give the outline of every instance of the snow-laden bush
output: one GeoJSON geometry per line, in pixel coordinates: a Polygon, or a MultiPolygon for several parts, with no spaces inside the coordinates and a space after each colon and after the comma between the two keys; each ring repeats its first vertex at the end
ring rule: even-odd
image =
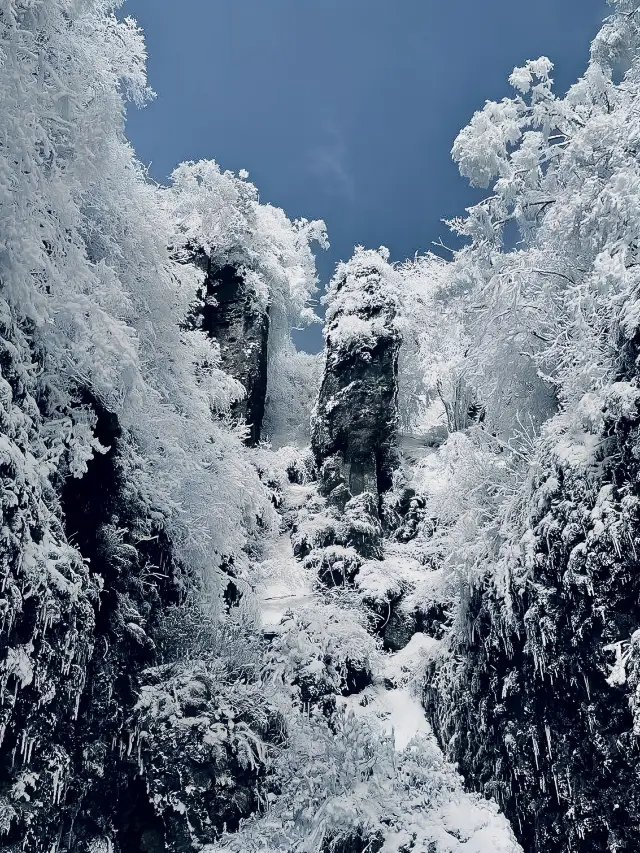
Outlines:
{"type": "Polygon", "coordinates": [[[318,707],[326,711],[334,707],[335,697],[353,692],[356,684],[361,684],[360,688],[370,681],[377,661],[376,641],[365,631],[363,613],[343,607],[326,605],[322,607],[308,607],[302,613],[286,615],[279,627],[266,655],[263,673],[264,682],[281,685],[292,691],[295,702],[309,709],[318,707]]]}
{"type": "Polygon", "coordinates": [[[290,444],[305,447],[309,444],[311,415],[319,389],[322,372],[322,357],[297,350],[289,340],[283,344],[280,349],[272,353],[269,365],[269,373],[263,432],[275,448],[290,444]]]}
{"type": "Polygon", "coordinates": [[[168,842],[174,848],[185,843],[198,844],[214,838],[224,827],[233,828],[258,808],[265,777],[274,748],[284,740],[284,723],[276,709],[268,701],[259,685],[227,681],[224,665],[207,660],[175,663],[147,670],[142,675],[141,691],[132,720],[131,749],[136,757],[155,813],[163,819],[168,842]]]}
{"type": "Polygon", "coordinates": [[[392,739],[350,714],[340,712],[329,723],[302,715],[293,716],[289,722],[289,745],[276,763],[273,781],[282,788],[269,798],[265,813],[248,821],[239,832],[225,835],[217,842],[205,848],[208,853],[256,853],[261,850],[302,853],[375,850],[396,853],[409,850],[432,851],[436,853],[516,853],[520,849],[493,804],[478,796],[464,793],[455,770],[444,762],[432,736],[421,736],[412,741],[401,754],[395,752],[392,739]]]}
{"type": "Polygon", "coordinates": [[[396,267],[400,282],[396,323],[402,338],[398,369],[398,402],[401,430],[406,433],[422,433],[442,418],[433,403],[438,402],[445,405],[449,429],[459,429],[470,401],[460,399],[461,367],[465,346],[461,306],[450,298],[449,278],[451,266],[433,254],[427,254],[406,262],[396,267]],[[458,418],[453,414],[457,407],[460,411],[458,418]]]}

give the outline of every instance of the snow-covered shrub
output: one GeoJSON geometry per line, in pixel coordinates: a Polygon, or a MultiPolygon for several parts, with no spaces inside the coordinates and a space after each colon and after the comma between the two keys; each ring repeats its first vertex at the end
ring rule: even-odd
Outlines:
{"type": "Polygon", "coordinates": [[[340,545],[330,545],[324,548],[313,550],[304,560],[305,568],[313,569],[321,583],[328,587],[341,586],[351,584],[362,563],[361,557],[354,548],[340,545]]]}
{"type": "Polygon", "coordinates": [[[446,764],[432,737],[422,736],[412,741],[402,753],[396,753],[391,739],[350,713],[335,714],[329,724],[319,718],[296,715],[291,718],[289,728],[289,748],[283,751],[274,769],[275,790],[263,815],[252,818],[237,833],[224,835],[218,842],[206,848],[207,853],[257,853],[265,848],[280,853],[303,853],[382,850],[395,853],[413,850],[434,853],[460,853],[464,850],[480,853],[518,853],[520,848],[494,805],[481,797],[463,792],[460,779],[451,765],[446,764]]]}
{"type": "Polygon", "coordinates": [[[131,721],[130,749],[137,760],[154,812],[163,819],[169,849],[182,849],[187,845],[214,839],[223,828],[232,829],[258,808],[265,777],[274,747],[283,742],[284,723],[276,709],[268,701],[259,685],[225,680],[225,666],[208,660],[170,664],[145,671],[142,675],[141,693],[131,721]]]}
{"type": "Polygon", "coordinates": [[[270,644],[263,671],[263,679],[268,683],[276,683],[292,689],[295,701],[309,709],[318,708],[325,713],[334,709],[336,696],[360,691],[371,679],[377,654],[375,641],[365,630],[362,613],[349,608],[327,605],[306,608],[302,613],[286,615],[270,644]]]}
{"type": "Polygon", "coordinates": [[[289,341],[273,354],[269,362],[269,376],[263,429],[265,436],[275,448],[288,444],[304,447],[309,444],[311,414],[320,385],[322,370],[322,359],[320,355],[312,355],[295,349],[293,343],[289,341]]]}
{"type": "Polygon", "coordinates": [[[398,408],[402,433],[423,434],[442,419],[442,406],[446,411],[449,430],[464,428],[467,409],[472,399],[461,399],[462,380],[461,375],[464,352],[466,347],[461,306],[450,298],[450,285],[451,265],[431,253],[402,264],[395,268],[401,285],[398,297],[396,324],[402,337],[398,368],[398,408]]]}
{"type": "Polygon", "coordinates": [[[329,586],[351,582],[363,558],[380,557],[382,531],[375,500],[371,494],[363,493],[347,500],[343,510],[328,504],[326,500],[316,495],[307,504],[299,510],[293,526],[292,539],[294,554],[305,561],[305,565],[317,569],[320,580],[329,586]]]}
{"type": "Polygon", "coordinates": [[[345,544],[355,549],[362,556],[368,558],[381,556],[381,546],[382,530],[378,514],[377,502],[374,496],[367,491],[350,499],[345,506],[344,510],[343,523],[345,534],[345,544]]]}
{"type": "Polygon", "coordinates": [[[221,620],[211,617],[211,612],[197,589],[193,589],[185,600],[176,605],[163,608],[154,630],[154,641],[157,646],[159,664],[169,664],[181,662],[210,660],[216,665],[224,666],[224,681],[256,681],[264,652],[263,639],[256,629],[251,600],[244,600],[221,620]]]}
{"type": "Polygon", "coordinates": [[[292,543],[294,554],[299,558],[304,558],[315,549],[321,549],[336,544],[343,544],[341,527],[339,518],[332,512],[325,499],[314,493],[304,506],[299,509],[292,533],[292,543]]]}
{"type": "Polygon", "coordinates": [[[275,454],[278,459],[282,459],[285,463],[285,468],[289,482],[298,485],[309,485],[315,478],[315,472],[313,455],[308,447],[301,451],[299,447],[293,447],[285,445],[277,450],[275,454]]]}

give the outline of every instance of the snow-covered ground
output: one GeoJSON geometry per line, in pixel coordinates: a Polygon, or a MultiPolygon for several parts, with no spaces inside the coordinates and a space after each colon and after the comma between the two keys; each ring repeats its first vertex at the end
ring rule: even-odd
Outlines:
{"type": "MultiPolygon", "coordinates": [[[[312,601],[313,577],[294,556],[288,531],[283,531],[276,537],[265,544],[264,558],[258,567],[256,586],[263,628],[267,629],[278,625],[285,613],[289,610],[296,612],[302,609],[312,601]]],[[[314,487],[289,484],[285,498],[288,506],[297,509],[305,504],[314,487]]]]}
{"type": "Polygon", "coordinates": [[[415,735],[422,733],[429,734],[431,730],[415,688],[415,677],[418,671],[424,654],[437,645],[437,641],[421,633],[416,633],[405,648],[395,653],[385,654],[382,658],[382,668],[374,685],[359,694],[341,699],[345,706],[360,716],[376,719],[389,734],[393,733],[396,748],[399,752],[404,749],[415,735]],[[396,686],[389,688],[384,687],[385,682],[396,686]]]}
{"type": "MultiPolygon", "coordinates": [[[[402,751],[416,734],[432,732],[418,697],[414,692],[415,679],[424,654],[438,642],[422,633],[417,633],[411,639],[408,645],[399,652],[380,655],[380,671],[373,673],[373,684],[361,693],[347,697],[340,697],[339,701],[359,716],[376,719],[383,729],[394,736],[396,749],[402,751]],[[385,684],[395,685],[388,689],[385,684]]],[[[289,532],[285,530],[265,545],[264,558],[258,568],[257,592],[263,629],[276,628],[287,611],[300,612],[314,601],[314,577],[293,554],[289,532]]],[[[314,487],[289,484],[285,497],[287,506],[296,509],[302,507],[314,491],[314,487]]]]}
{"type": "MultiPolygon", "coordinates": [[[[371,675],[366,687],[349,696],[335,695],[338,705],[350,712],[341,719],[342,730],[335,731],[307,709],[300,715],[289,704],[289,693],[282,694],[281,707],[291,726],[289,749],[278,772],[285,772],[286,785],[265,814],[256,814],[236,833],[230,833],[204,849],[209,853],[243,853],[265,849],[286,853],[319,850],[328,839],[346,840],[362,831],[384,835],[383,853],[398,853],[405,849],[436,850],[440,853],[522,853],[507,822],[492,801],[464,791],[462,780],[443,756],[424,713],[420,699],[421,674],[426,656],[433,654],[440,642],[418,631],[404,648],[394,653],[381,651],[361,622],[359,587],[329,593],[318,586],[317,574],[294,557],[288,523],[263,543],[262,559],[255,567],[254,581],[263,631],[274,634],[273,674],[291,686],[292,667],[304,676],[334,677],[340,660],[358,661],[371,675]]],[[[397,582],[407,589],[415,589],[418,584],[440,584],[439,575],[424,566],[400,543],[387,543],[385,560],[368,560],[363,566],[368,594],[385,596],[388,585],[397,582]]],[[[287,485],[284,490],[283,516],[317,502],[314,486],[287,485]]]]}

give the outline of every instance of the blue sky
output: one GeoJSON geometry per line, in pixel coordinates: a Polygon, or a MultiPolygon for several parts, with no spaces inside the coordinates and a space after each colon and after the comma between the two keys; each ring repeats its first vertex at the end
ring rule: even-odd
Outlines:
{"type": "MultiPolygon", "coordinates": [[[[564,90],[585,69],[590,41],[608,10],[604,0],[302,0],[173,0],[126,0],[124,12],[136,18],[145,31],[149,55],[149,77],[159,97],[149,106],[128,116],[128,135],[153,176],[162,183],[182,159],[215,158],[224,169],[247,168],[263,199],[283,207],[290,217],[325,218],[332,247],[317,258],[321,279],[325,284],[338,260],[348,258],[355,244],[388,246],[396,260],[430,249],[433,240],[451,241],[442,219],[461,213],[477,197],[458,174],[449,154],[454,137],[486,99],[498,99],[510,93],[506,80],[514,66],[544,54],[554,61],[557,89],[564,90]]],[[[314,329],[300,334],[298,343],[311,351],[321,348],[320,330],[314,329]]]]}

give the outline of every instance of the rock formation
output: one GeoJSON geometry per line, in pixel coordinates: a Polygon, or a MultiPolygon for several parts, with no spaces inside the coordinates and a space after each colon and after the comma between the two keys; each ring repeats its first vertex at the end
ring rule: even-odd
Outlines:
{"type": "Polygon", "coordinates": [[[527,521],[527,569],[515,553],[510,564],[509,607],[489,577],[474,593],[467,606],[468,635],[458,637],[449,653],[458,661],[447,677],[434,664],[427,679],[424,700],[433,727],[450,759],[456,762],[470,787],[496,798],[509,818],[523,847],[536,853],[610,851],[629,853],[640,848],[640,800],[637,701],[628,697],[639,681],[628,673],[637,654],[640,567],[636,547],[640,533],[638,517],[640,468],[637,453],[640,425],[637,407],[622,406],[621,400],[637,399],[637,352],[630,345],[621,354],[619,374],[602,411],[605,427],[596,465],[580,470],[558,460],[550,460],[531,497],[534,509],[527,521]],[[516,579],[523,575],[528,579],[522,586],[516,579]]]}
{"type": "Polygon", "coordinates": [[[398,415],[397,411],[399,334],[395,326],[395,295],[393,289],[393,271],[384,255],[377,252],[357,250],[352,260],[339,268],[328,292],[327,326],[325,331],[326,357],[325,369],[312,427],[312,447],[321,476],[323,492],[344,505],[349,498],[367,492],[377,496],[391,488],[393,469],[398,465],[397,443],[398,415]]]}
{"type": "Polygon", "coordinates": [[[238,420],[245,422],[249,430],[247,442],[253,446],[259,442],[264,415],[267,386],[267,351],[269,331],[269,311],[261,305],[255,292],[237,266],[229,264],[217,268],[209,259],[207,266],[207,275],[203,286],[202,329],[219,343],[221,354],[221,367],[245,386],[246,396],[234,404],[233,411],[238,420]]]}
{"type": "MultiPolygon", "coordinates": [[[[211,840],[224,824],[230,826],[255,810],[263,764],[257,759],[250,770],[239,767],[233,738],[221,751],[204,729],[213,720],[218,727],[228,708],[240,702],[259,709],[261,698],[222,699],[205,675],[206,664],[176,661],[175,648],[196,634],[176,577],[182,570],[175,564],[170,540],[129,487],[119,419],[85,388],[76,390],[79,416],[93,420],[98,447],[80,477],[67,472],[50,486],[38,471],[46,462],[43,416],[29,390],[29,349],[6,312],[0,325],[1,419],[7,450],[0,471],[3,488],[3,515],[8,546],[3,550],[0,618],[0,849],[25,853],[55,848],[77,851],[101,850],[104,839],[121,852],[188,850],[196,838],[211,840]],[[191,799],[176,808],[186,778],[191,778],[191,799]],[[167,624],[173,607],[180,616],[173,637],[167,634],[167,624]],[[182,726],[179,720],[192,714],[202,721],[198,728],[182,726]],[[156,731],[148,713],[163,721],[161,707],[169,720],[156,731]],[[228,770],[235,781],[220,785],[228,770]]],[[[252,380],[266,348],[268,318],[251,312],[249,296],[240,305],[231,298],[221,298],[224,319],[204,317],[209,332],[228,342],[227,355],[252,380]]],[[[265,394],[248,383],[251,393],[243,411],[257,429],[265,394]]],[[[274,740],[268,730],[276,712],[265,707],[258,721],[248,714],[243,725],[265,728],[265,740],[274,740]]],[[[242,281],[225,269],[217,293],[227,296],[224,283],[241,290],[242,281]]],[[[46,397],[38,402],[46,410],[46,397]]]]}

